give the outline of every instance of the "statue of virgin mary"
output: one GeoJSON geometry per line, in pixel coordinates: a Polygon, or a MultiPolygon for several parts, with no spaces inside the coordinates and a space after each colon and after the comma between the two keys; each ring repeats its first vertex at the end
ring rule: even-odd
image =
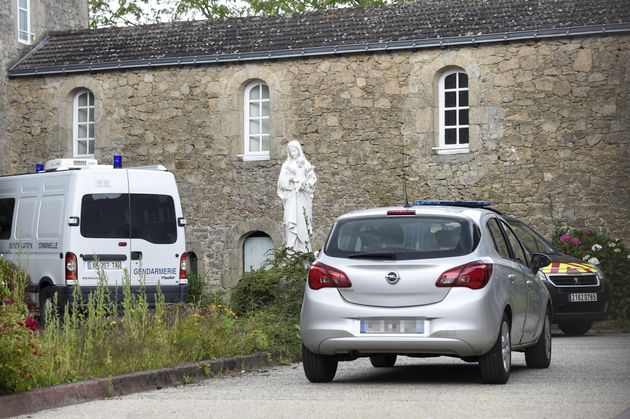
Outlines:
{"type": "Polygon", "coordinates": [[[287,146],[287,157],[282,166],[278,180],[277,191],[278,195],[282,200],[284,208],[284,224],[286,236],[286,246],[296,251],[305,252],[310,251],[310,236],[312,232],[312,205],[314,186],[317,180],[313,167],[304,155],[300,143],[292,139],[287,146]]]}

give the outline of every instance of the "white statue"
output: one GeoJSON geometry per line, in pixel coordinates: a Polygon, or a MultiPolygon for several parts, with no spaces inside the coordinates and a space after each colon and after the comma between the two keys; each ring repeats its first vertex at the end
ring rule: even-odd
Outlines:
{"type": "Polygon", "coordinates": [[[287,157],[282,166],[278,181],[277,192],[284,204],[284,225],[286,234],[287,246],[296,251],[305,252],[310,250],[309,238],[312,231],[312,205],[314,186],[317,180],[313,167],[305,157],[299,141],[293,140],[287,144],[287,157]]]}

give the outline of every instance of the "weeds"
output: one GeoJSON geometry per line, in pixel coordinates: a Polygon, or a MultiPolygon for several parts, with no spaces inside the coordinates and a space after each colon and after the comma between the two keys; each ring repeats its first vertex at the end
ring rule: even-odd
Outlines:
{"type": "MultiPolygon", "coordinates": [[[[133,294],[128,276],[122,285],[122,303],[118,304],[110,294],[104,272],[99,272],[98,286],[84,303],[79,285],[74,287],[71,301],[59,315],[56,295],[46,309],[46,329],[39,330],[25,298],[29,280],[25,274],[0,257],[0,394],[24,391],[39,387],[162,367],[226,356],[241,355],[263,350],[277,352],[284,363],[299,359],[299,314],[307,268],[313,256],[307,253],[294,253],[285,248],[276,251],[265,269],[246,274],[232,294],[232,304],[225,306],[220,295],[200,293],[194,303],[169,305],[158,290],[154,307],[150,306],[144,293],[133,294]]],[[[212,376],[210,368],[205,373],[212,376]]]]}

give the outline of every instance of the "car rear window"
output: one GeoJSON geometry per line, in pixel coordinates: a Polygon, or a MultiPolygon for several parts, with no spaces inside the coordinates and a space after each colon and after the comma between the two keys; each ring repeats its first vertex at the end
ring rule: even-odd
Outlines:
{"type": "Polygon", "coordinates": [[[333,228],[324,250],[327,255],[335,257],[362,258],[388,258],[400,260],[451,257],[469,254],[475,249],[479,241],[479,228],[470,220],[457,217],[414,216],[410,217],[403,216],[393,217],[380,217],[358,218],[338,221],[333,228]]]}
{"type": "Polygon", "coordinates": [[[81,223],[81,235],[88,238],[135,238],[158,244],[171,244],[177,240],[177,228],[173,197],[167,195],[147,194],[89,194],[82,197],[81,223]]]}

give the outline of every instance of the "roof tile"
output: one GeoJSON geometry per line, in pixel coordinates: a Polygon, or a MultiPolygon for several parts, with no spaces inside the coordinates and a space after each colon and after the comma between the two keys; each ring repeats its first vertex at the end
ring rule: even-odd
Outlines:
{"type": "Polygon", "coordinates": [[[159,59],[232,54],[246,54],[267,51],[283,51],[310,48],[434,39],[546,29],[569,28],[630,23],[630,0],[420,0],[412,3],[375,7],[336,9],[275,16],[260,16],[200,21],[167,23],[139,26],[51,32],[44,43],[34,50],[10,70],[9,74],[49,68],[77,67],[96,64],[154,60],[159,59]]]}

